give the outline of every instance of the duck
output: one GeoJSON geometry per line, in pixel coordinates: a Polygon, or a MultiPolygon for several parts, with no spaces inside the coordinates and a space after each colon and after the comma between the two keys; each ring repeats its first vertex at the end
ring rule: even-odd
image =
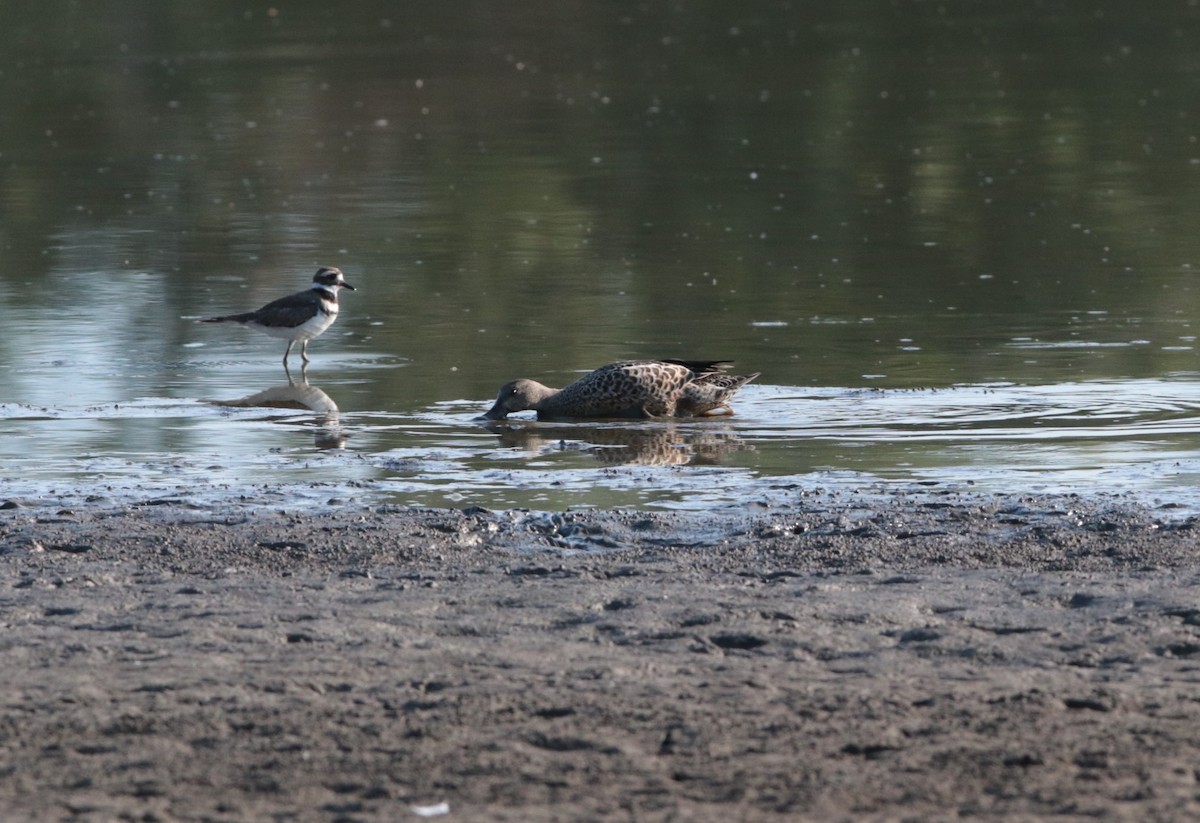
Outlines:
{"type": "Polygon", "coordinates": [[[505,384],[500,390],[493,405],[481,419],[501,420],[511,413],[534,409],[539,419],[594,418],[619,418],[634,419],[719,416],[733,414],[728,402],[742,387],[762,374],[734,375],[726,373],[730,361],[712,360],[639,359],[610,363],[592,371],[562,389],[551,388],[531,379],[518,379],[505,384]]]}

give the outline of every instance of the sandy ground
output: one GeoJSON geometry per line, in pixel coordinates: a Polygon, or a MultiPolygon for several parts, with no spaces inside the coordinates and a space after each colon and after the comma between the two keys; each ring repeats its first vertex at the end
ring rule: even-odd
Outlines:
{"type": "Polygon", "coordinates": [[[1195,523],[1169,507],[1150,510],[1116,498],[999,498],[925,494],[869,498],[797,494],[794,506],[680,515],[619,511],[564,514],[342,507],[308,516],[242,504],[198,507],[167,499],[120,507],[100,502],[65,512],[10,501],[0,513],[1,819],[170,821],[615,820],[661,821],[1030,819],[1146,821],[1200,819],[1200,564],[1195,523]]]}

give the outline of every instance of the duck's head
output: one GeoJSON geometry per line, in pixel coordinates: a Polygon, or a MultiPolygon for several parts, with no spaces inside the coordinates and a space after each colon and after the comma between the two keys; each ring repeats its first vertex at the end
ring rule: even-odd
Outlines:
{"type": "Polygon", "coordinates": [[[546,399],[556,393],[555,390],[529,379],[518,379],[505,384],[499,391],[495,402],[489,411],[482,415],[482,419],[499,420],[504,419],[509,413],[535,409],[546,399]]]}

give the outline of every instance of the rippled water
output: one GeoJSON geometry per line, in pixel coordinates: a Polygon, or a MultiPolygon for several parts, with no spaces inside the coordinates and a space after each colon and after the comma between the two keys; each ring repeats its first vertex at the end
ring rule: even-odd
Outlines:
{"type": "Polygon", "coordinates": [[[222,402],[143,400],[122,404],[44,408],[10,405],[0,408],[0,426],[9,436],[0,441],[0,465],[11,478],[6,493],[28,501],[90,497],[126,502],[168,497],[199,501],[242,494],[285,508],[332,500],[450,506],[557,508],[576,506],[627,505],[701,509],[753,502],[783,506],[816,489],[879,492],[890,488],[990,492],[1119,492],[1192,509],[1200,500],[1200,378],[1190,375],[1161,380],[1098,381],[1040,386],[993,384],[929,390],[824,388],[809,389],[753,384],[742,392],[735,417],[723,420],[580,423],[541,422],[517,416],[501,424],[477,421],[486,401],[447,401],[410,412],[339,412],[334,396],[352,394],[353,382],[327,388],[284,383],[222,402]],[[76,445],[69,455],[61,451],[65,441],[76,445]]]}
{"type": "Polygon", "coordinates": [[[639,6],[535,0],[503,11],[490,2],[255,6],[212,0],[180,5],[116,1],[105,16],[80,3],[52,0],[37,7],[0,6],[0,251],[0,433],[0,496],[21,499],[253,493],[276,505],[359,497],[419,504],[554,507],[617,504],[691,507],[795,500],[798,488],[922,487],[1005,491],[1125,491],[1180,502],[1193,494],[1200,248],[1200,133],[1193,110],[1200,9],[1190,3],[1144,9],[1106,0],[1078,9],[1029,3],[652,4],[639,6]],[[516,421],[490,430],[473,421],[504,381],[522,375],[560,384],[612,359],[659,357],[727,358],[763,376],[740,395],[732,420],[562,425],[516,421]],[[282,344],[237,328],[195,325],[195,317],[246,310],[304,286],[319,263],[341,266],[355,286],[335,327],[311,346],[310,390],[295,396],[279,366],[282,344]]]}

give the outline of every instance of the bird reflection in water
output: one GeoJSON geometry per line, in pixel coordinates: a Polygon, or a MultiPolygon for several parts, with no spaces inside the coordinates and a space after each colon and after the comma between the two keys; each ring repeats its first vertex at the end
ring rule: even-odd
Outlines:
{"type": "Polygon", "coordinates": [[[588,454],[605,465],[644,465],[648,466],[715,465],[722,463],[727,455],[735,452],[753,450],[753,446],[746,443],[730,429],[714,429],[709,423],[702,426],[685,426],[670,424],[658,426],[637,426],[615,425],[591,426],[578,424],[550,425],[533,421],[508,421],[485,424],[487,429],[498,436],[502,447],[538,452],[550,449],[579,451],[588,454]]]}
{"type": "Polygon", "coordinates": [[[306,369],[302,369],[300,379],[294,379],[289,368],[284,364],[288,381],[286,385],[273,386],[247,396],[233,400],[212,401],[215,405],[227,407],[256,407],[314,411],[317,415],[314,421],[315,428],[315,448],[323,450],[343,448],[349,436],[339,424],[339,407],[326,392],[308,382],[306,369]]]}

